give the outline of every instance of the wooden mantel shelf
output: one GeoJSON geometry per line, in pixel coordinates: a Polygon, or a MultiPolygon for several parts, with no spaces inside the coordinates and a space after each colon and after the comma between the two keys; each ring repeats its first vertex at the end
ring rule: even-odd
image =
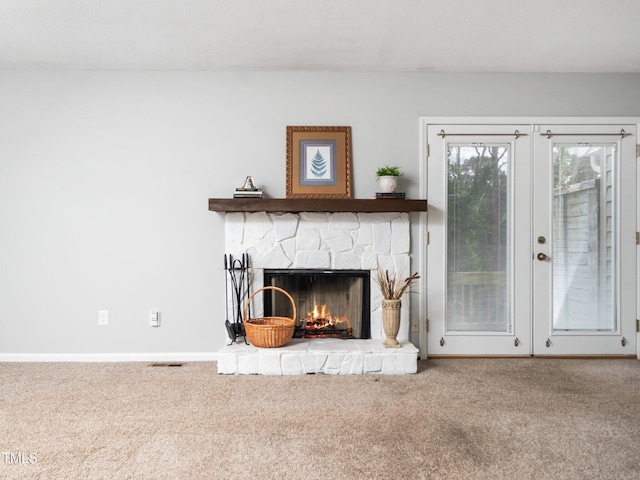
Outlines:
{"type": "Polygon", "coordinates": [[[260,198],[256,199],[250,198],[235,199],[231,198],[209,198],[209,210],[217,212],[418,212],[427,211],[427,200],[395,199],[272,199],[260,198]]]}

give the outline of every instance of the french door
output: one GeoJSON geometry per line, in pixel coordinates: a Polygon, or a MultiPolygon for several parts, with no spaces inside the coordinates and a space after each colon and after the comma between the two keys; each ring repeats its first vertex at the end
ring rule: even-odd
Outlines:
{"type": "Polygon", "coordinates": [[[430,151],[427,165],[428,227],[430,240],[427,249],[427,309],[429,321],[428,355],[627,355],[636,354],[636,182],[636,125],[537,125],[529,124],[473,125],[428,125],[426,135],[430,151]]]}
{"type": "Polygon", "coordinates": [[[636,353],[636,158],[636,126],[624,125],[541,125],[534,135],[534,240],[533,244],[534,272],[534,354],[588,354],[627,355],[636,353]]]}

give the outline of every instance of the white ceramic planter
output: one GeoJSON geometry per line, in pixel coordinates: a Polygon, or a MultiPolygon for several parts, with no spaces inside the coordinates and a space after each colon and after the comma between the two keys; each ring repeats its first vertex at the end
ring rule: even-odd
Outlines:
{"type": "Polygon", "coordinates": [[[397,176],[382,176],[378,177],[380,192],[385,193],[392,193],[396,191],[398,178],[397,176]]]}

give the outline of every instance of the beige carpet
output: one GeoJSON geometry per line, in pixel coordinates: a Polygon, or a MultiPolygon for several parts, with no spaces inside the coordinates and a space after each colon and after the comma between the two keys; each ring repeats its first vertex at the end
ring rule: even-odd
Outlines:
{"type": "Polygon", "coordinates": [[[0,364],[0,479],[494,479],[640,479],[640,362],[634,360],[478,359],[422,360],[417,376],[320,376],[274,377],[217,375],[215,363],[189,363],[182,367],[151,367],[146,364],[0,364]]]}

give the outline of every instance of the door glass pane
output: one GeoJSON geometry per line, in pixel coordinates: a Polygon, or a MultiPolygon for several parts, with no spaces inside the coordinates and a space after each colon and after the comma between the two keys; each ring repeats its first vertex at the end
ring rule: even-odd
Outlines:
{"type": "Polygon", "coordinates": [[[448,277],[447,288],[447,331],[510,332],[510,298],[508,286],[510,282],[511,228],[510,188],[511,174],[510,145],[450,144],[448,148],[448,175],[447,260],[448,277]]]}
{"type": "Polygon", "coordinates": [[[554,186],[553,193],[553,250],[552,254],[553,282],[553,330],[570,331],[616,331],[616,325],[616,234],[615,145],[556,144],[553,149],[554,186]]]}

